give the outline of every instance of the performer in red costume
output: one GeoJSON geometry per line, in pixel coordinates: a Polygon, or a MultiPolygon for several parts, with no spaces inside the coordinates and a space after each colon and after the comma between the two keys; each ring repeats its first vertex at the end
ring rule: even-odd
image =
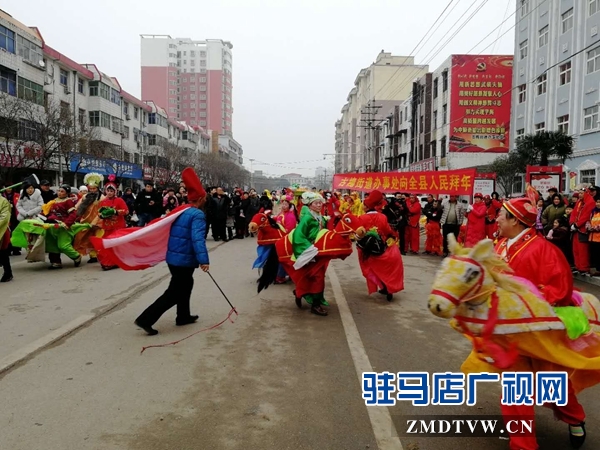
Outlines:
{"type": "Polygon", "coordinates": [[[485,220],[486,224],[486,237],[489,239],[494,240],[496,236],[494,236],[497,231],[497,216],[499,211],[502,206],[500,202],[494,198],[493,198],[488,195],[484,196],[484,202],[486,206],[486,216],[485,220]]]}
{"type": "MultiPolygon", "coordinates": [[[[536,285],[550,304],[554,306],[574,306],[572,299],[573,281],[568,262],[560,250],[536,232],[535,225],[537,214],[537,192],[528,185],[528,198],[517,198],[504,203],[498,217],[499,233],[502,237],[496,246],[496,252],[504,258],[517,276],[525,278],[536,285]]],[[[568,386],[568,402],[566,406],[548,405],[553,409],[555,417],[569,425],[571,443],[574,448],[579,448],[585,439],[585,413],[577,398],[570,382],[568,386]]],[[[532,435],[510,435],[510,450],[538,450],[535,434],[532,435]]],[[[534,406],[520,405],[501,405],[503,417],[516,416],[523,419],[534,419],[534,406]]]]}
{"type": "Polygon", "coordinates": [[[408,214],[408,225],[406,228],[406,238],[407,252],[409,249],[412,254],[418,254],[420,243],[420,228],[421,206],[415,194],[410,194],[409,201],[407,204],[408,214]]]}
{"type": "Polygon", "coordinates": [[[474,197],[474,204],[469,206],[467,209],[466,216],[468,221],[467,224],[465,242],[464,246],[469,248],[474,247],[477,243],[486,238],[486,220],[485,222],[487,208],[483,200],[483,195],[480,193],[476,193],[474,197]]]}
{"type": "Polygon", "coordinates": [[[386,217],[381,211],[386,202],[383,194],[376,189],[365,199],[364,203],[367,213],[359,217],[360,223],[368,233],[357,245],[358,257],[362,273],[366,280],[369,295],[377,291],[386,296],[388,301],[392,301],[393,294],[404,290],[403,262],[397,242],[398,234],[390,226],[386,217]],[[361,242],[378,237],[384,254],[369,254],[368,248],[361,248],[361,242]]]}
{"type": "Polygon", "coordinates": [[[587,222],[590,220],[591,214],[595,207],[596,188],[592,186],[579,198],[570,216],[570,220],[571,229],[574,233],[572,241],[575,266],[577,271],[582,274],[589,274],[590,268],[590,258],[588,236],[588,231],[586,227],[587,222]]]}
{"type": "MultiPolygon", "coordinates": [[[[126,228],[125,216],[129,213],[128,207],[124,200],[116,195],[117,191],[117,187],[114,181],[114,176],[109,176],[109,181],[105,186],[105,198],[99,202],[99,208],[100,226],[103,231],[102,237],[106,238],[115,231],[121,229],[126,228]]],[[[102,270],[111,270],[118,267],[116,261],[110,256],[109,252],[99,251],[98,258],[101,264],[102,270]]]]}

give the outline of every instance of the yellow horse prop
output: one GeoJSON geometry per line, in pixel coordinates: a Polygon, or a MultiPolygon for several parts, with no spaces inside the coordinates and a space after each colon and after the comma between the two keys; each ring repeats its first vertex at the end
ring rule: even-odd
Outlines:
{"type": "Polygon", "coordinates": [[[464,373],[515,371],[567,371],[576,393],[600,382],[600,301],[592,295],[584,293],[574,293],[581,306],[552,307],[532,283],[512,275],[508,265],[495,253],[491,240],[480,241],[473,249],[464,249],[457,243],[452,234],[448,238],[451,256],[445,259],[435,278],[427,306],[434,315],[451,320],[451,326],[468,337],[473,342],[473,350],[461,367],[464,373]]]}

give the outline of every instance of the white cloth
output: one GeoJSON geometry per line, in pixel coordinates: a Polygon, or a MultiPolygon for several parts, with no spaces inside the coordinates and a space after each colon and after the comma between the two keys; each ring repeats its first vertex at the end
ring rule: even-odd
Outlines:
{"type": "Polygon", "coordinates": [[[298,257],[294,265],[294,269],[298,270],[303,267],[311,261],[316,257],[318,253],[318,249],[313,245],[308,248],[301,254],[298,257]]]}

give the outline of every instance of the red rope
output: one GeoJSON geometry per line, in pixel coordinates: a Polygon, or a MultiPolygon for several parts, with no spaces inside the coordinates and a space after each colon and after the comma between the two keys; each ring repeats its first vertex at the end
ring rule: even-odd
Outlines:
{"type": "Polygon", "coordinates": [[[159,344],[147,346],[142,348],[140,354],[143,354],[144,351],[149,348],[154,348],[165,347],[178,344],[178,343],[188,339],[199,333],[217,328],[227,321],[229,320],[232,324],[235,321],[230,318],[234,312],[236,316],[239,315],[235,308],[232,308],[226,318],[220,322],[210,327],[199,330],[179,340],[163,344],[159,344]]]}

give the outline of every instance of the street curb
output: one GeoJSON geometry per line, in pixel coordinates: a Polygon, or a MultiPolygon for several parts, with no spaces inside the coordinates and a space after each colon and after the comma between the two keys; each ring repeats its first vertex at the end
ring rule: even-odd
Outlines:
{"type": "MultiPolygon", "coordinates": [[[[123,297],[101,308],[94,314],[89,314],[78,317],[65,325],[5,357],[0,360],[0,379],[5,375],[14,369],[24,364],[41,352],[65,338],[88,326],[96,320],[108,314],[129,300],[147,290],[151,289],[159,284],[169,277],[171,273],[167,273],[157,278],[153,278],[145,282],[139,284],[134,290],[123,297]]],[[[208,250],[209,253],[227,242],[221,242],[208,250]]]]}
{"type": "Polygon", "coordinates": [[[577,274],[578,275],[573,275],[573,278],[579,281],[598,286],[600,286],[600,278],[598,277],[584,276],[577,274]]]}

